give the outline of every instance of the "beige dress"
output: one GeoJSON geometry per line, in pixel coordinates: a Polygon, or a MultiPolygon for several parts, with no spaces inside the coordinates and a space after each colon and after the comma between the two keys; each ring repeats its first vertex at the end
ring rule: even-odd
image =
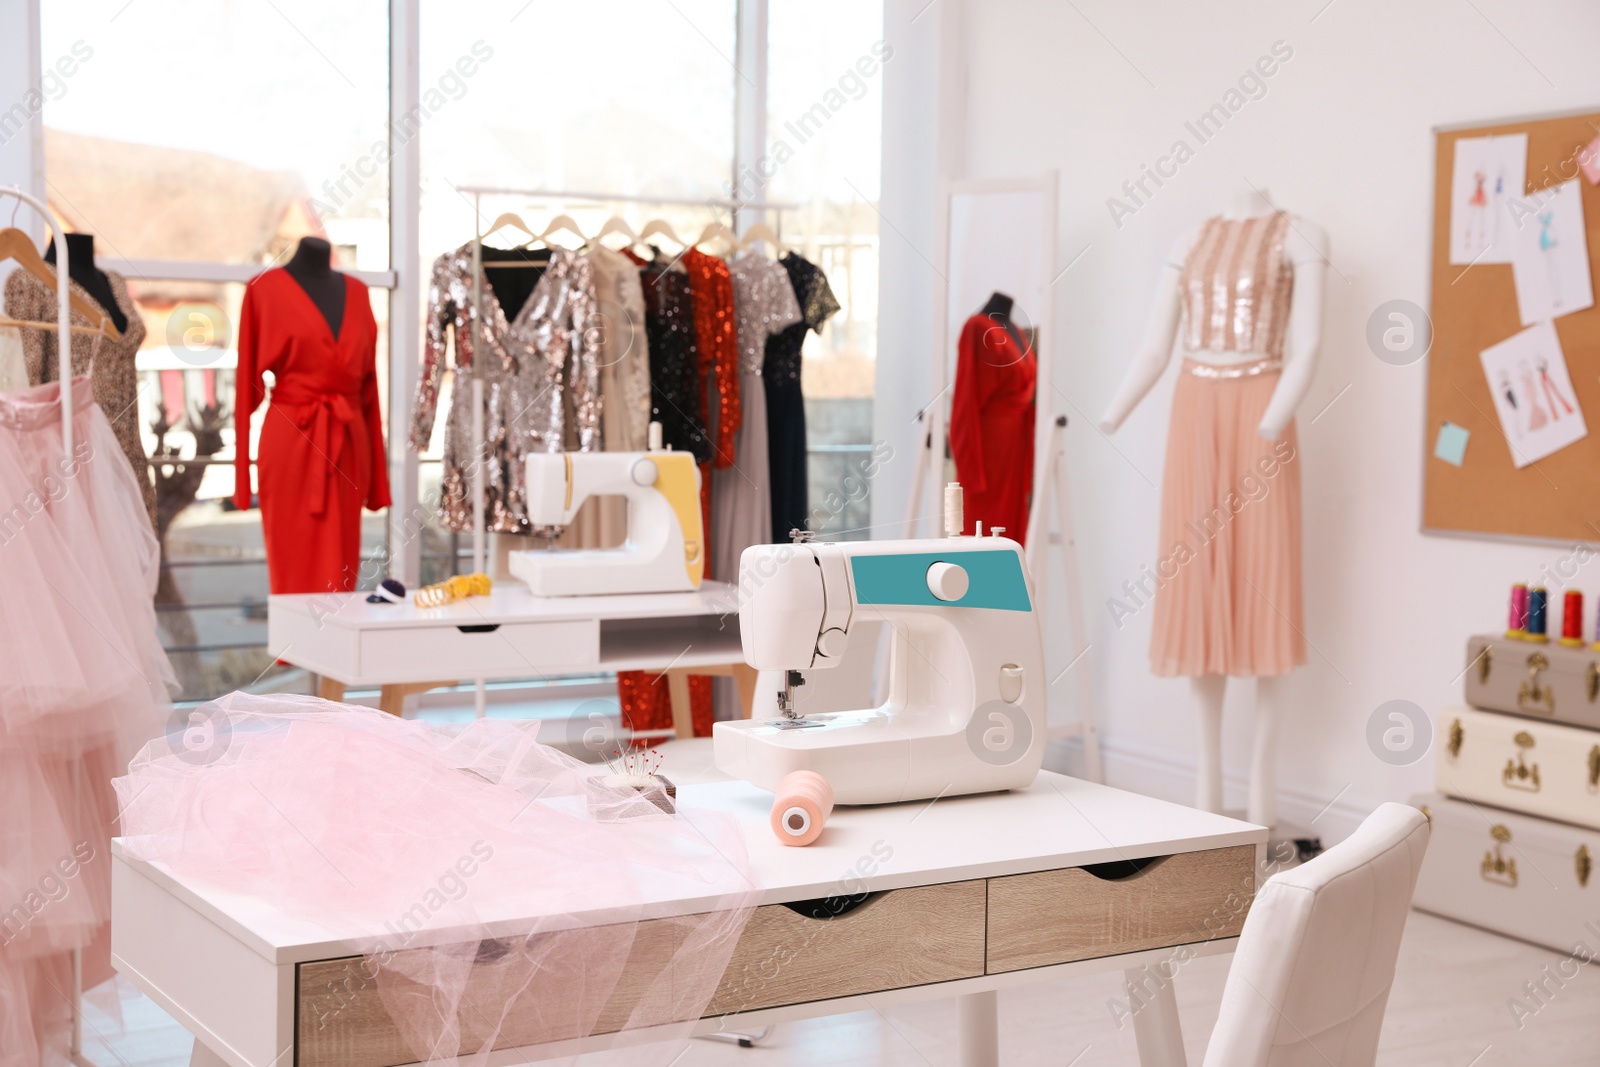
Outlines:
{"type": "Polygon", "coordinates": [[[1293,286],[1293,266],[1283,255],[1289,216],[1279,213],[1248,219],[1211,218],[1203,226],[1185,262],[1181,282],[1186,352],[1244,353],[1258,358],[1222,365],[1186,358],[1175,389],[1163,487],[1151,660],[1156,675],[1283,675],[1306,661],[1302,599],[1300,466],[1293,422],[1276,442],[1263,440],[1256,430],[1278,383],[1293,286]]]}
{"type": "MultiPolygon", "coordinates": [[[[153,528],[156,522],[156,497],[140,429],[139,390],[136,356],[146,335],[145,325],[121,275],[107,270],[106,275],[117,303],[128,323],[120,339],[75,333],[72,343],[72,374],[91,376],[94,398],[110,422],[117,440],[136,477],[153,528]]],[[[5,307],[8,317],[33,321],[56,322],[56,290],[23,269],[11,272],[5,284],[5,307]]],[[[55,333],[27,328],[21,330],[29,384],[36,385],[59,380],[59,361],[55,333]]],[[[70,282],[72,291],[96,307],[90,294],[75,282],[70,282]]],[[[93,325],[75,310],[70,319],[75,326],[93,325]]]]}

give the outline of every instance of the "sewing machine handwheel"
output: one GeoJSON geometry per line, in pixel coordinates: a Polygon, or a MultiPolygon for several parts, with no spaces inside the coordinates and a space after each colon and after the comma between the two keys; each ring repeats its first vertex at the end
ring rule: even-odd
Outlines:
{"type": "Polygon", "coordinates": [[[780,844],[805,847],[815,841],[820,834],[833,806],[833,790],[824,777],[813,771],[802,770],[789,773],[778,783],[769,823],[780,844]]]}

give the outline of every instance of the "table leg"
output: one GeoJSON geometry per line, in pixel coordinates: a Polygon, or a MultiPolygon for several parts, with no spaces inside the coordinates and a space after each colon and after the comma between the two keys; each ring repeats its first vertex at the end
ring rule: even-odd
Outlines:
{"type": "Polygon", "coordinates": [[[754,703],[757,681],[759,673],[755,668],[743,663],[730,665],[730,672],[735,681],[739,695],[743,717],[750,719],[753,715],[754,703]]]}
{"type": "Polygon", "coordinates": [[[689,682],[690,669],[674,668],[666,671],[675,735],[678,739],[692,738],[694,734],[689,682]]]}
{"type": "Polygon", "coordinates": [[[342,702],[345,694],[345,684],[324,675],[318,678],[318,696],[323,699],[335,702],[342,702]]]}
{"type": "Polygon", "coordinates": [[[1139,1005],[1132,1018],[1141,1067],[1188,1067],[1173,982],[1169,980],[1161,982],[1153,992],[1149,988],[1149,975],[1145,967],[1125,971],[1125,987],[1131,1002],[1139,1005]]]}
{"type": "Polygon", "coordinates": [[[962,1067],[999,1067],[997,992],[991,990],[957,997],[958,1015],[958,1064],[962,1067]]]}
{"type": "Polygon", "coordinates": [[[190,1067],[228,1067],[225,1060],[196,1038],[194,1043],[189,1062],[190,1067]]]}
{"type": "Polygon", "coordinates": [[[409,696],[456,684],[455,682],[442,681],[438,682],[399,683],[380,686],[379,709],[397,717],[403,717],[405,699],[409,696]]]}

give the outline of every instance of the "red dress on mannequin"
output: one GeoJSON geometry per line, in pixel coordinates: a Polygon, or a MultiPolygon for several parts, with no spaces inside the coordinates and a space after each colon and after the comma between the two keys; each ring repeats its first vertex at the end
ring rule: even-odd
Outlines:
{"type": "Polygon", "coordinates": [[[1023,544],[1026,536],[1034,465],[1035,404],[1037,366],[1034,351],[1018,344],[1004,326],[982,313],[968,319],[960,337],[950,425],[950,441],[957,477],[963,489],[965,534],[972,534],[979,519],[987,530],[1003,526],[1005,536],[1023,544]]]}
{"type": "Polygon", "coordinates": [[[257,476],[271,593],[307,593],[355,590],[360,566],[361,507],[376,511],[391,504],[375,367],[376,325],[364,283],[345,275],[345,311],[338,337],[301,285],[283,269],[272,269],[257,277],[247,288],[240,317],[236,395],[236,507],[250,507],[250,421],[264,396],[263,372],[271,371],[276,379],[260,434],[257,476]]]}

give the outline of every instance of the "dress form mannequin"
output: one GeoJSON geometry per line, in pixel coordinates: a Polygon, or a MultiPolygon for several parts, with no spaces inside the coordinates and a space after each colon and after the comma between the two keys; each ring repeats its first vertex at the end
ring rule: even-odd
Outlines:
{"type": "Polygon", "coordinates": [[[1014,306],[1013,297],[995,290],[979,312],[1004,328],[1017,346],[1022,349],[1027,349],[1028,345],[1012,318],[1014,306]]]}
{"type": "MultiPolygon", "coordinates": [[[[1256,431],[1264,441],[1277,441],[1286,431],[1314,376],[1321,335],[1322,305],[1328,241],[1324,230],[1296,217],[1283,238],[1283,256],[1293,264],[1293,288],[1283,346],[1281,372],[1256,431]]],[[[1155,308],[1144,342],[1099,425],[1103,432],[1113,434],[1158,380],[1170,362],[1182,316],[1181,274],[1190,250],[1201,233],[1199,227],[1175,241],[1161,279],[1155,308]]],[[[1269,828],[1276,823],[1276,717],[1283,692],[1282,675],[1258,676],[1255,687],[1256,729],[1247,818],[1269,828]]],[[[1215,673],[1191,678],[1191,688],[1201,713],[1196,807],[1215,812],[1222,809],[1221,734],[1226,677],[1215,673]]],[[[1232,221],[1270,215],[1274,210],[1266,191],[1247,186],[1235,193],[1223,217],[1232,221]]],[[[1259,354],[1204,349],[1182,353],[1186,359],[1219,368],[1256,362],[1259,354]]]]}
{"type": "MultiPolygon", "coordinates": [[[[69,256],[69,273],[72,280],[80,285],[106,314],[120,333],[127,330],[127,318],[115,297],[109,278],[95,263],[95,240],[93,234],[73,232],[65,235],[69,256]]],[[[56,262],[55,243],[53,237],[44,254],[45,261],[53,266],[56,262]]]]}
{"type": "Polygon", "coordinates": [[[334,337],[339,337],[345,310],[347,291],[344,277],[331,268],[331,243],[321,238],[308,236],[301,239],[293,256],[284,269],[303,289],[321,313],[334,337]]]}

